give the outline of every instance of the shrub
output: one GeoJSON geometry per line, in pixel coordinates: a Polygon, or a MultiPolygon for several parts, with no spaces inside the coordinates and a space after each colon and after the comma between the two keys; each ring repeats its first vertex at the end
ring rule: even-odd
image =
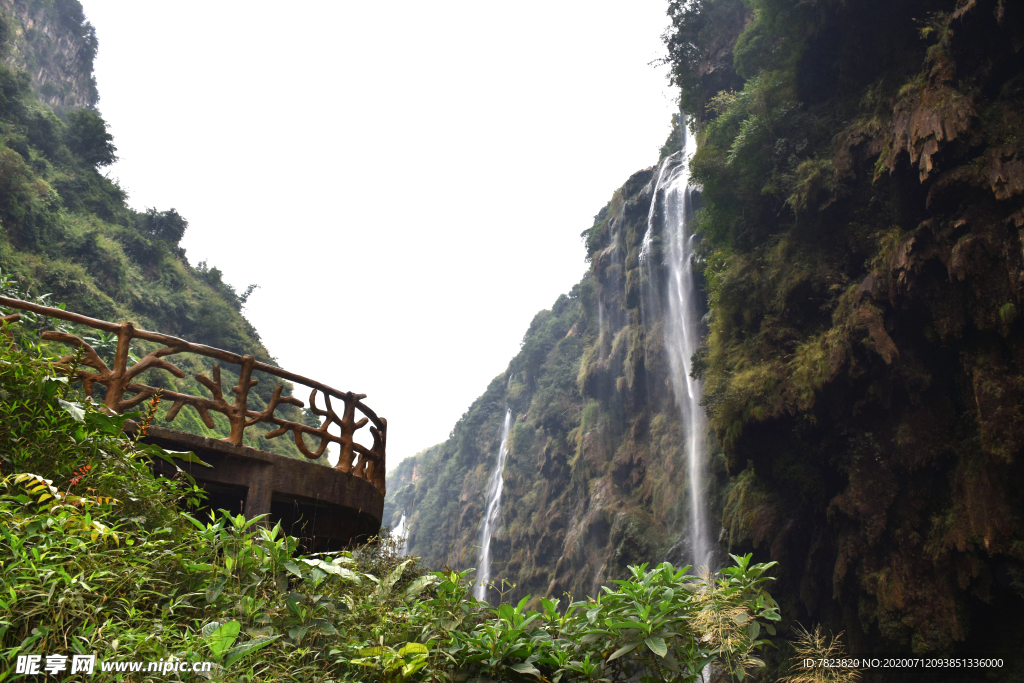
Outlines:
{"type": "Polygon", "coordinates": [[[83,162],[89,166],[98,167],[108,166],[117,160],[116,147],[113,143],[113,137],[107,130],[107,123],[96,113],[87,109],[79,109],[70,113],[67,118],[67,124],[66,143],[71,152],[83,162]]]}

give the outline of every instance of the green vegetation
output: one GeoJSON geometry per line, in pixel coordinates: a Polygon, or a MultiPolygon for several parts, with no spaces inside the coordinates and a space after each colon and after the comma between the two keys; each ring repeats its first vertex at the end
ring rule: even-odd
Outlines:
{"type": "MultiPolygon", "coordinates": [[[[211,680],[368,681],[542,680],[561,681],[624,680],[641,671],[643,681],[688,681],[709,662],[739,680],[762,664],[756,655],[781,616],[765,587],[771,565],[754,565],[746,555],[715,579],[696,577],[668,565],[631,567],[631,576],[593,598],[560,607],[560,600],[542,599],[540,612],[526,609],[528,598],[491,608],[471,598],[468,572],[424,573],[417,558],[400,558],[398,542],[385,536],[356,551],[295,557],[298,540],[254,521],[222,513],[208,521],[195,519],[178,508],[197,504],[204,494],[182,473],[175,479],[153,477],[149,459],[190,458],[192,454],[170,454],[122,434],[123,416],[109,416],[84,396],[39,345],[19,351],[8,338],[0,348],[0,467],[0,652],[10,666],[19,654],[96,654],[101,662],[175,660],[216,662],[211,680]]],[[[98,671],[96,680],[193,680],[194,674],[165,673],[141,675],[98,671]]],[[[148,425],[153,409],[131,416],[148,425]]],[[[13,677],[9,666],[0,679],[13,677]]]]}

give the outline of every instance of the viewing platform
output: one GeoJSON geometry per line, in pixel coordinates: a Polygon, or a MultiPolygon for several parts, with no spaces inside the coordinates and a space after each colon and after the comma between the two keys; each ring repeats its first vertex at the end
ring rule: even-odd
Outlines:
{"type": "MultiPolygon", "coordinates": [[[[339,391],[319,382],[236,353],[137,328],[131,322],[113,323],[42,305],[0,296],[1,306],[98,330],[117,337],[112,366],[108,366],[94,346],[73,333],[59,329],[41,331],[42,339],[66,344],[79,350],[74,376],[82,381],[87,396],[99,385],[105,388],[104,405],[115,413],[130,412],[154,397],[172,404],[164,419],[172,424],[183,407],[191,406],[208,429],[217,427],[211,412],[226,416],[229,434],[221,440],[150,424],[142,439],[171,451],[192,452],[210,468],[181,457],[177,465],[207,491],[209,508],[244,513],[247,518],[268,513],[270,525],[280,521],[285,532],[302,538],[308,550],[336,549],[376,534],[380,530],[384,504],[387,422],[362,402],[366,395],[339,391]],[[212,379],[198,372],[194,379],[209,391],[209,397],[180,393],[140,381],[145,371],[161,370],[181,379],[187,374],[166,358],[188,353],[214,360],[212,379]],[[251,389],[258,384],[255,372],[310,388],[309,410],[322,421],[317,427],[284,418],[276,411],[284,405],[306,408],[304,401],[283,394],[285,385],[278,383],[262,410],[250,410],[251,389]],[[296,448],[308,461],[264,451],[243,444],[245,432],[261,422],[275,427],[259,435],[270,440],[291,432],[296,448]],[[237,366],[237,383],[228,389],[235,399],[224,398],[220,362],[237,366]],[[339,450],[339,460],[333,468],[311,461],[321,458],[331,443],[339,450]],[[366,446],[354,440],[358,430],[368,425],[373,445],[366,446]],[[132,341],[146,341],[151,348],[140,359],[133,356],[132,341]],[[325,407],[317,407],[318,393],[325,407]]],[[[158,460],[153,469],[164,476],[174,476],[177,470],[169,464],[158,460]]],[[[57,362],[69,369],[76,356],[71,354],[57,362]]],[[[21,320],[22,314],[16,313],[0,317],[9,323],[21,320]]],[[[129,420],[125,431],[135,431],[139,426],[129,420]]]]}

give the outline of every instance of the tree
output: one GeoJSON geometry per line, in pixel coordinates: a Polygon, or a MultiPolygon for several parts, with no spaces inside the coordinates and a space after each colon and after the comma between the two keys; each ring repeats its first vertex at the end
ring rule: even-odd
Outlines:
{"type": "Polygon", "coordinates": [[[668,51],[665,61],[672,66],[671,82],[680,88],[680,104],[683,111],[702,120],[706,115],[706,108],[711,97],[722,90],[740,89],[744,81],[734,71],[732,48],[737,37],[742,33],[746,23],[747,10],[742,0],[670,0],[668,12],[672,24],[662,37],[668,51]]]}
{"type": "Polygon", "coordinates": [[[86,164],[96,167],[108,166],[117,160],[116,147],[113,143],[113,136],[107,132],[107,123],[96,113],[87,109],[80,109],[72,112],[68,115],[68,127],[65,141],[68,147],[73,154],[86,164]]]}
{"type": "Polygon", "coordinates": [[[174,208],[161,212],[154,208],[148,208],[144,214],[136,215],[136,225],[140,232],[153,239],[164,240],[177,244],[182,238],[188,226],[188,221],[177,212],[174,208]]]}

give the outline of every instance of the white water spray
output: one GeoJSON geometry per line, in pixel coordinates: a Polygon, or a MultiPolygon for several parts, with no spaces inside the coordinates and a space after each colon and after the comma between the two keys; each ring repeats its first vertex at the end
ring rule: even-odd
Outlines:
{"type": "Polygon", "coordinates": [[[406,557],[408,553],[407,541],[408,543],[408,529],[406,525],[406,515],[403,513],[397,526],[392,533],[394,537],[403,541],[402,547],[399,551],[399,557],[406,557]]]}
{"type": "Polygon", "coordinates": [[[663,161],[655,186],[641,257],[647,261],[655,227],[656,203],[660,203],[662,218],[662,242],[667,280],[665,294],[666,302],[664,340],[670,363],[672,386],[685,431],[690,496],[689,535],[690,562],[696,567],[707,567],[713,563],[712,544],[708,535],[706,486],[708,459],[705,413],[701,404],[702,384],[691,377],[692,356],[699,346],[701,331],[701,303],[694,272],[693,251],[696,240],[691,228],[693,190],[689,184],[687,163],[694,151],[692,139],[687,135],[681,153],[672,155],[663,161]]]}
{"type": "Polygon", "coordinates": [[[650,250],[653,237],[653,225],[659,190],[660,190],[666,169],[670,166],[672,161],[676,155],[674,154],[666,158],[662,163],[659,169],[658,176],[653,189],[652,197],[647,220],[647,229],[643,239],[639,256],[641,261],[646,261],[649,255],[650,250]]]}
{"type": "Polygon", "coordinates": [[[493,532],[500,510],[500,505],[503,488],[503,478],[502,474],[508,451],[508,437],[511,424],[511,409],[507,409],[504,422],[497,463],[488,482],[486,493],[487,497],[486,512],[484,517],[480,540],[480,558],[478,564],[478,579],[473,593],[478,600],[486,601],[487,587],[491,579],[491,558],[490,543],[493,532]]]}

